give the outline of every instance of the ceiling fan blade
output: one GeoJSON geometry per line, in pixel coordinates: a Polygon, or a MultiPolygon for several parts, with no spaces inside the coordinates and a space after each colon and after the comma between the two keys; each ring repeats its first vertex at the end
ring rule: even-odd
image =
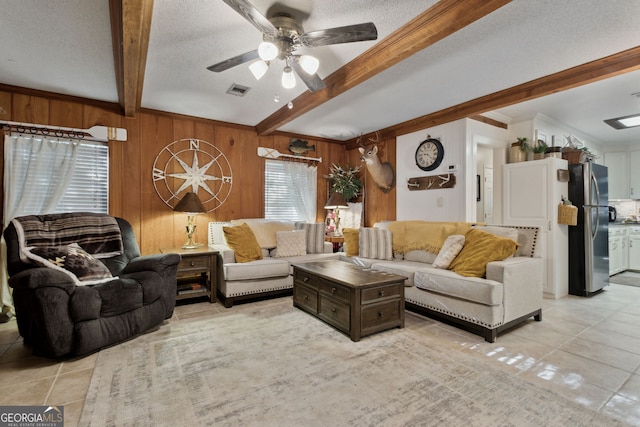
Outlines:
{"type": "Polygon", "coordinates": [[[300,41],[304,46],[314,47],[370,40],[377,40],[377,28],[373,23],[369,23],[357,24],[353,25],[322,30],[313,31],[305,33],[299,36],[300,41]]]}
{"type": "Polygon", "coordinates": [[[222,0],[246,19],[259,30],[263,33],[277,38],[278,32],[276,27],[249,2],[245,0],[222,0]]]}
{"type": "Polygon", "coordinates": [[[259,58],[257,49],[228,59],[210,66],[207,69],[214,72],[221,72],[236,66],[250,61],[259,58]]]}
{"type": "Polygon", "coordinates": [[[305,84],[311,92],[315,92],[324,89],[325,85],[321,78],[316,73],[312,75],[303,70],[298,61],[294,56],[290,62],[290,65],[299,77],[305,84]]]}

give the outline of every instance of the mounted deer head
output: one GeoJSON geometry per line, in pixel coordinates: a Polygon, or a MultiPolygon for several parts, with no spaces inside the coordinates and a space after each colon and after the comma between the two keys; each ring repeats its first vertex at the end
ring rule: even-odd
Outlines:
{"type": "Polygon", "coordinates": [[[361,159],[365,164],[374,182],[385,192],[389,192],[395,184],[395,174],[392,165],[388,162],[381,163],[377,155],[378,150],[377,145],[380,141],[380,136],[376,130],[376,139],[369,138],[369,141],[373,143],[372,149],[367,147],[367,146],[360,144],[361,137],[357,141],[361,155],[361,159]]]}

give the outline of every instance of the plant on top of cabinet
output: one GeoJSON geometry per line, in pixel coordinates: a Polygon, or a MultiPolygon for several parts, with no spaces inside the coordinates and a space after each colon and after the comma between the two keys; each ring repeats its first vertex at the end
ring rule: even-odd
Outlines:
{"type": "Polygon", "coordinates": [[[509,163],[514,163],[526,161],[527,152],[529,148],[526,137],[516,137],[517,141],[511,144],[509,155],[509,163]]]}

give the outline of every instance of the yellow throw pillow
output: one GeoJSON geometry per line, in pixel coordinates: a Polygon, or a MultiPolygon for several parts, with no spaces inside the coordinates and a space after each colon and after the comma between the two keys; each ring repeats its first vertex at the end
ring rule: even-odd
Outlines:
{"type": "Polygon", "coordinates": [[[359,229],[355,228],[343,228],[342,231],[344,239],[344,243],[345,253],[348,256],[359,256],[359,229]]]}
{"type": "Polygon", "coordinates": [[[239,225],[230,227],[223,227],[223,230],[227,244],[235,253],[236,262],[241,263],[262,259],[262,252],[257,240],[252,230],[248,224],[244,223],[239,225]]]}
{"type": "Polygon", "coordinates": [[[516,241],[506,238],[501,237],[476,229],[472,229],[466,233],[464,245],[461,251],[451,263],[449,269],[463,276],[470,277],[483,277],[486,273],[486,265],[490,262],[503,260],[514,254],[517,250],[519,245],[516,241]]]}

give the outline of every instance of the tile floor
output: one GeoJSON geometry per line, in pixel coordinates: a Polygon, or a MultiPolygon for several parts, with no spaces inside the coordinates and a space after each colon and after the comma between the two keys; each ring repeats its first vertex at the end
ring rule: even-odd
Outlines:
{"type": "MultiPolygon", "coordinates": [[[[543,322],[531,321],[499,337],[496,343],[490,344],[478,337],[442,323],[410,313],[413,321],[420,320],[438,344],[480,358],[512,374],[554,390],[585,406],[632,425],[640,425],[640,287],[612,284],[601,293],[589,298],[569,297],[556,300],[544,299],[543,322]]],[[[0,397],[0,405],[65,405],[65,427],[75,426],[79,418],[98,354],[79,359],[51,360],[32,356],[29,349],[24,347],[14,320],[0,325],[0,383],[4,387],[0,397]]],[[[174,319],[200,318],[213,316],[226,310],[220,305],[200,302],[178,306],[175,311],[174,319]]],[[[265,301],[256,303],[236,305],[231,310],[252,309],[251,305],[275,303],[265,301]]]]}

